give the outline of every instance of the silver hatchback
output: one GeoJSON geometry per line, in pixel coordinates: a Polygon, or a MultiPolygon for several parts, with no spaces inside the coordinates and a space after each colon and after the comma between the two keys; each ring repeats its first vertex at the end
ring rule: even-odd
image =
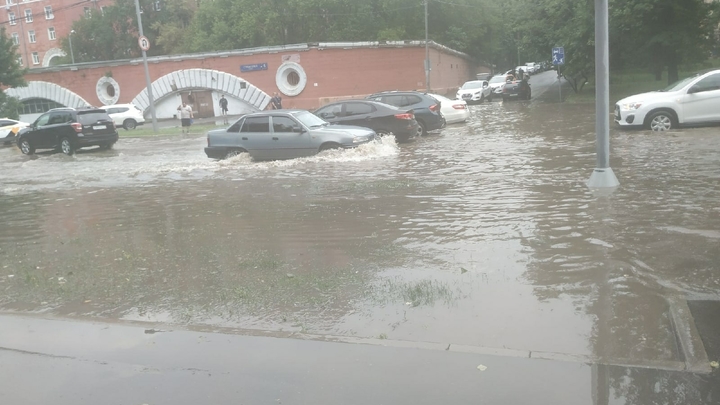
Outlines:
{"type": "Polygon", "coordinates": [[[376,139],[376,134],[372,129],[356,126],[332,125],[306,110],[275,110],[244,115],[228,128],[209,131],[207,135],[207,146],[204,151],[209,158],[222,159],[246,153],[256,160],[276,160],[289,159],[314,155],[321,151],[331,149],[353,148],[376,139]]]}

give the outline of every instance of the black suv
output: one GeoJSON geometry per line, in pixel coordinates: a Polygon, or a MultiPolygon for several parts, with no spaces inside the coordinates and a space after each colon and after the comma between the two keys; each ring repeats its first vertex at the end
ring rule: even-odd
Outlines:
{"type": "Polygon", "coordinates": [[[365,98],[372,100],[381,102],[405,109],[412,109],[419,125],[418,130],[418,135],[426,135],[428,131],[444,128],[446,124],[445,120],[440,111],[441,106],[439,101],[432,97],[423,93],[411,91],[387,91],[373,94],[365,98]]]}
{"type": "Polygon", "coordinates": [[[106,111],[94,108],[81,109],[67,108],[57,108],[49,111],[40,116],[34,123],[20,131],[17,136],[17,144],[23,154],[33,154],[36,149],[58,149],[68,155],[72,155],[76,149],[89,146],[99,146],[103,148],[111,148],[118,140],[118,133],[112,120],[106,111]]]}

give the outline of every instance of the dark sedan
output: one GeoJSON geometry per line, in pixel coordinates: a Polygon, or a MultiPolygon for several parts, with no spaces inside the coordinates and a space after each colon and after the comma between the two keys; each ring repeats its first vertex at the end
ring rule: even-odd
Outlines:
{"type": "Polygon", "coordinates": [[[313,112],[319,117],[333,124],[353,125],[371,128],[378,134],[393,134],[399,142],[407,141],[416,135],[419,127],[412,110],[400,109],[390,105],[378,102],[365,100],[349,100],[332,103],[324,106],[313,112]]]}
{"type": "Polygon", "coordinates": [[[525,80],[509,80],[503,87],[503,91],[502,96],[504,101],[515,98],[522,100],[531,100],[531,91],[530,84],[525,80]]]}
{"type": "Polygon", "coordinates": [[[389,91],[374,94],[367,97],[367,99],[377,101],[395,106],[404,109],[412,109],[419,124],[418,135],[427,135],[427,132],[439,129],[444,128],[446,124],[445,120],[441,113],[441,106],[439,102],[431,96],[427,94],[413,91],[389,91]]]}

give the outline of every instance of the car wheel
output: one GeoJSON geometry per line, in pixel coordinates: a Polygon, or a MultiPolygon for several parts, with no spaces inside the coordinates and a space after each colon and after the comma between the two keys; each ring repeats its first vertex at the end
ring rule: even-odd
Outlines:
{"type": "Polygon", "coordinates": [[[240,155],[247,152],[241,149],[230,149],[226,152],[225,159],[229,159],[240,155]]]}
{"type": "Polygon", "coordinates": [[[330,150],[334,150],[341,149],[341,147],[339,144],[330,142],[331,143],[326,143],[322,145],[321,146],[319,150],[320,152],[330,150]]]}
{"type": "Polygon", "coordinates": [[[75,151],[74,147],[72,143],[69,138],[62,138],[60,141],[60,148],[63,153],[67,155],[73,155],[75,151]]]}
{"type": "Polygon", "coordinates": [[[135,120],[131,119],[126,119],[123,123],[123,128],[126,130],[132,130],[136,128],[137,124],[137,123],[135,120]]]}
{"type": "Polygon", "coordinates": [[[668,111],[658,111],[649,116],[647,125],[649,129],[660,132],[667,131],[671,129],[676,125],[674,115],[668,111]]]}
{"type": "Polygon", "coordinates": [[[22,139],[19,143],[19,147],[22,153],[26,155],[31,155],[35,153],[35,148],[31,145],[30,141],[26,139],[22,139]]]}
{"type": "Polygon", "coordinates": [[[416,134],[417,138],[418,137],[427,135],[427,132],[425,124],[421,121],[418,120],[418,128],[416,134]]]}

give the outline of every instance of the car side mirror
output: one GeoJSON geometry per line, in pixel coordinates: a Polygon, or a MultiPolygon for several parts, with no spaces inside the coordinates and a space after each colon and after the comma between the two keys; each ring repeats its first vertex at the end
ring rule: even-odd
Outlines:
{"type": "Polygon", "coordinates": [[[293,130],[293,132],[300,134],[306,133],[305,132],[304,128],[300,127],[294,127],[293,130]]]}

